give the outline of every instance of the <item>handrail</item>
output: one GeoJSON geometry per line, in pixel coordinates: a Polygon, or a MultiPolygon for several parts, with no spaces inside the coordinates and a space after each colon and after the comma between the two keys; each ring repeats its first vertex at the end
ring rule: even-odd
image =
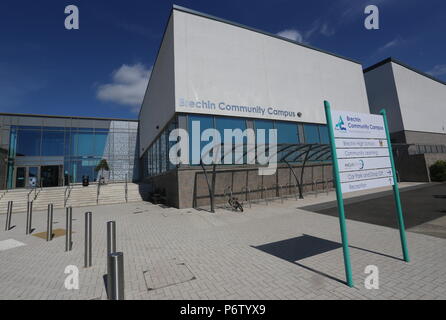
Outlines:
{"type": "Polygon", "coordinates": [[[65,187],[64,196],[64,207],[66,207],[66,205],[70,196],[72,188],[74,188],[70,185],[67,185],[66,189],[65,187]]]}
{"type": "Polygon", "coordinates": [[[125,201],[128,202],[128,189],[127,178],[127,174],[125,174],[125,201]]]}
{"type": "Polygon", "coordinates": [[[96,201],[98,205],[99,202],[99,198],[100,192],[101,184],[98,180],[97,187],[97,197],[96,201]]]}
{"type": "Polygon", "coordinates": [[[35,188],[30,188],[32,189],[28,192],[27,196],[27,200],[29,203],[30,199],[29,201],[30,197],[30,194],[34,191],[35,193],[35,188]]]}

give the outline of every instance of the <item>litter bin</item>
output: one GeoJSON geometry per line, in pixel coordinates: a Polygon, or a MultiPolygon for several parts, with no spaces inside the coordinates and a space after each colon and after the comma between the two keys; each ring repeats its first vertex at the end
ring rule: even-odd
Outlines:
{"type": "Polygon", "coordinates": [[[89,176],[83,176],[82,179],[82,185],[85,186],[89,186],[89,176]]]}

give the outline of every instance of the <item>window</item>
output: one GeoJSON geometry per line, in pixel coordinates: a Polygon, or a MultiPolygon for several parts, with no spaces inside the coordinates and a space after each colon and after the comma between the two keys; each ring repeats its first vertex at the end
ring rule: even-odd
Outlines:
{"type": "Polygon", "coordinates": [[[19,156],[40,156],[41,136],[42,136],[41,131],[33,130],[18,130],[17,138],[17,142],[16,155],[19,156]]]}
{"type": "Polygon", "coordinates": [[[213,122],[213,116],[193,115],[189,115],[188,129],[190,142],[190,147],[189,145],[190,150],[189,157],[190,164],[199,164],[201,157],[201,149],[210,142],[201,142],[201,135],[204,130],[214,127],[213,122]],[[200,128],[199,132],[194,132],[193,127],[194,123],[197,128],[197,122],[199,122],[199,128],[200,128]],[[195,146],[199,146],[199,151],[197,150],[193,151],[195,146]],[[200,136],[194,136],[194,134],[199,135],[200,136]]]}
{"type": "MultiPolygon", "coordinates": [[[[221,155],[223,162],[227,163],[228,160],[231,164],[240,163],[246,163],[246,156],[242,156],[247,152],[246,148],[247,138],[243,137],[242,141],[241,141],[233,136],[231,144],[232,144],[232,151],[236,146],[234,145],[242,143],[244,148],[240,148],[240,144],[234,152],[226,150],[221,150],[221,155]],[[232,154],[232,160],[229,156],[225,161],[224,159],[224,155],[229,152],[233,153],[232,154]]],[[[246,130],[246,121],[240,118],[224,117],[215,117],[216,124],[216,128],[220,134],[222,143],[225,143],[225,137],[224,130],[227,129],[233,130],[236,129],[240,129],[242,132],[246,130]]],[[[230,139],[228,136],[226,139],[230,139]]]]}
{"type": "Polygon", "coordinates": [[[281,122],[277,121],[276,123],[277,135],[277,143],[280,144],[295,144],[299,143],[299,138],[297,128],[297,124],[285,122],[281,122]]]}
{"type": "Polygon", "coordinates": [[[256,142],[259,143],[259,134],[258,130],[265,130],[265,139],[264,143],[263,140],[261,143],[269,144],[269,131],[270,129],[274,129],[274,125],[273,121],[267,120],[255,120],[255,126],[256,138],[256,142]]]}
{"type": "Polygon", "coordinates": [[[94,136],[93,132],[72,132],[71,135],[71,156],[75,156],[79,157],[86,156],[90,156],[94,154],[94,136]]]}
{"type": "Polygon", "coordinates": [[[305,143],[310,144],[316,144],[320,143],[318,125],[314,124],[304,124],[304,131],[305,139],[305,143]]]}
{"type": "Polygon", "coordinates": [[[95,135],[94,136],[94,140],[95,150],[94,155],[98,157],[104,157],[105,153],[106,155],[106,150],[108,133],[98,132],[96,131],[95,135]]]}
{"type": "Polygon", "coordinates": [[[296,148],[292,146],[287,146],[286,144],[298,144],[299,142],[299,137],[298,133],[297,124],[293,123],[287,122],[276,121],[277,137],[277,144],[285,144],[284,145],[277,147],[284,151],[279,151],[278,156],[278,161],[282,160],[286,157],[285,161],[290,159],[286,156],[292,151],[296,148]]]}
{"type": "Polygon", "coordinates": [[[42,136],[42,156],[63,156],[64,154],[64,131],[48,131],[44,130],[42,136]]]}
{"type": "Polygon", "coordinates": [[[328,127],[325,125],[319,125],[320,143],[323,144],[329,144],[329,142],[328,127]]]}

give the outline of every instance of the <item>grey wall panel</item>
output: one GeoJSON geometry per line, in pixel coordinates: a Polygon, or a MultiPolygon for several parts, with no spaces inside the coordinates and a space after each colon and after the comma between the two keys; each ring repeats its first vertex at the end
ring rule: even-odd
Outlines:
{"type": "Polygon", "coordinates": [[[364,75],[370,109],[370,113],[375,114],[379,114],[380,110],[384,108],[387,112],[390,132],[396,132],[404,130],[398,97],[391,63],[388,63],[377,68],[367,72],[364,75]]]}

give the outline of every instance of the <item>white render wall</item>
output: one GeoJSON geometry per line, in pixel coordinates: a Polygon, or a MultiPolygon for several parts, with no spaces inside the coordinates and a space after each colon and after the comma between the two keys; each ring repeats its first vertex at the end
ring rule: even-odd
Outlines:
{"type": "Polygon", "coordinates": [[[396,87],[405,131],[415,131],[446,134],[446,85],[422,75],[396,63],[391,62],[395,79],[396,87]]]}
{"type": "Polygon", "coordinates": [[[260,33],[219,21],[181,11],[174,10],[175,56],[175,84],[176,112],[182,112],[262,118],[319,123],[325,123],[323,100],[329,100],[333,109],[368,113],[369,109],[361,65],[341,58],[260,33]],[[268,107],[296,113],[301,111],[302,117],[287,117],[276,115],[220,110],[219,103],[227,105],[268,107]],[[181,106],[181,101],[210,102],[215,104],[215,109],[181,106]]]}
{"type": "Polygon", "coordinates": [[[317,123],[325,123],[323,101],[328,99],[333,109],[368,113],[369,110],[362,68],[360,64],[264,34],[198,15],[174,9],[170,18],[151,77],[140,112],[140,157],[176,112],[209,114],[317,123]],[[261,107],[266,113],[220,110],[220,104],[250,107],[261,107]],[[181,101],[186,102],[213,104],[215,109],[181,106],[181,101]],[[276,110],[280,114],[268,114],[276,110]],[[296,116],[300,112],[302,117],[296,116]]]}
{"type": "Polygon", "coordinates": [[[140,157],[145,151],[167,123],[175,115],[175,101],[174,94],[175,90],[174,85],[174,56],[173,21],[171,16],[167,26],[163,41],[161,45],[155,65],[153,67],[151,75],[139,115],[140,157]]]}

